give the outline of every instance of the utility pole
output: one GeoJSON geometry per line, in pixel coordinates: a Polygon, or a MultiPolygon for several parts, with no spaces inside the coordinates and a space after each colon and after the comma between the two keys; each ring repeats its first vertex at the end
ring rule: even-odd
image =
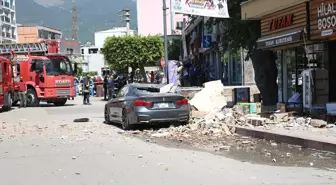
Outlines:
{"type": "Polygon", "coordinates": [[[129,36],[130,28],[130,19],[131,21],[130,16],[130,9],[124,9],[121,11],[125,12],[123,16],[126,17],[124,19],[126,23],[126,36],[129,36]]]}
{"type": "Polygon", "coordinates": [[[72,39],[76,41],[79,41],[79,32],[78,34],[79,30],[78,23],[77,15],[76,0],[72,0],[73,5],[72,8],[72,39]]]}
{"type": "Polygon", "coordinates": [[[169,75],[168,68],[169,70],[168,65],[168,47],[167,43],[168,45],[167,38],[167,19],[166,12],[167,14],[166,0],[163,0],[163,17],[164,31],[163,29],[164,33],[164,52],[165,68],[165,73],[167,80],[167,84],[169,84],[169,75]]]}

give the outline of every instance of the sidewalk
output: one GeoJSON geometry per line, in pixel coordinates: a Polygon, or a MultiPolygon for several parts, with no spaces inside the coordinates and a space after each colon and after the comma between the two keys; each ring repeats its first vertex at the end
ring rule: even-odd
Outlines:
{"type": "Polygon", "coordinates": [[[336,152],[336,128],[331,129],[321,128],[310,128],[304,129],[297,128],[289,129],[279,127],[275,127],[269,130],[261,128],[255,128],[236,126],[236,133],[242,135],[248,136],[261,139],[272,140],[276,142],[280,142],[285,143],[301,146],[305,148],[309,148],[326,151],[336,152]]]}

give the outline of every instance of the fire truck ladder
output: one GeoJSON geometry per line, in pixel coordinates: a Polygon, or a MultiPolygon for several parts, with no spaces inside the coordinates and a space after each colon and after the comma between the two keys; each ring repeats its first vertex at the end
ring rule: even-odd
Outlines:
{"type": "Polygon", "coordinates": [[[18,44],[14,43],[16,44],[0,44],[0,54],[11,54],[12,50],[13,51],[17,54],[27,54],[28,52],[33,53],[38,53],[47,52],[48,50],[48,49],[45,43],[26,43],[18,44]]]}

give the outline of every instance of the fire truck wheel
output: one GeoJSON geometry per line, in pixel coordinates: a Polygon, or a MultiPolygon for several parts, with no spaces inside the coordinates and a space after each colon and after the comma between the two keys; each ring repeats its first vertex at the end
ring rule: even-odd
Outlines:
{"type": "Polygon", "coordinates": [[[67,98],[62,98],[64,99],[59,99],[54,102],[54,105],[57,106],[64,106],[66,103],[67,102],[67,98]]]}
{"type": "Polygon", "coordinates": [[[34,89],[29,88],[27,91],[27,106],[34,107],[38,107],[40,102],[40,100],[38,98],[34,89]]]}
{"type": "Polygon", "coordinates": [[[18,104],[18,100],[16,100],[12,102],[12,106],[16,106],[18,104]]]}
{"type": "Polygon", "coordinates": [[[7,111],[11,109],[12,107],[12,95],[10,92],[7,97],[8,98],[7,103],[8,101],[8,105],[5,105],[3,108],[7,111]]]}

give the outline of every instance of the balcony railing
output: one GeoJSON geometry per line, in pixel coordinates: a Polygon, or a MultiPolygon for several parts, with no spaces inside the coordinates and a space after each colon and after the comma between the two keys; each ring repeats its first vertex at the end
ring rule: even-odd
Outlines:
{"type": "Polygon", "coordinates": [[[11,19],[7,17],[3,17],[1,18],[2,22],[4,22],[15,25],[15,20],[11,20],[11,19]]]}
{"type": "Polygon", "coordinates": [[[11,3],[7,2],[0,1],[0,5],[11,9],[15,10],[15,6],[10,4],[11,3]]]}

